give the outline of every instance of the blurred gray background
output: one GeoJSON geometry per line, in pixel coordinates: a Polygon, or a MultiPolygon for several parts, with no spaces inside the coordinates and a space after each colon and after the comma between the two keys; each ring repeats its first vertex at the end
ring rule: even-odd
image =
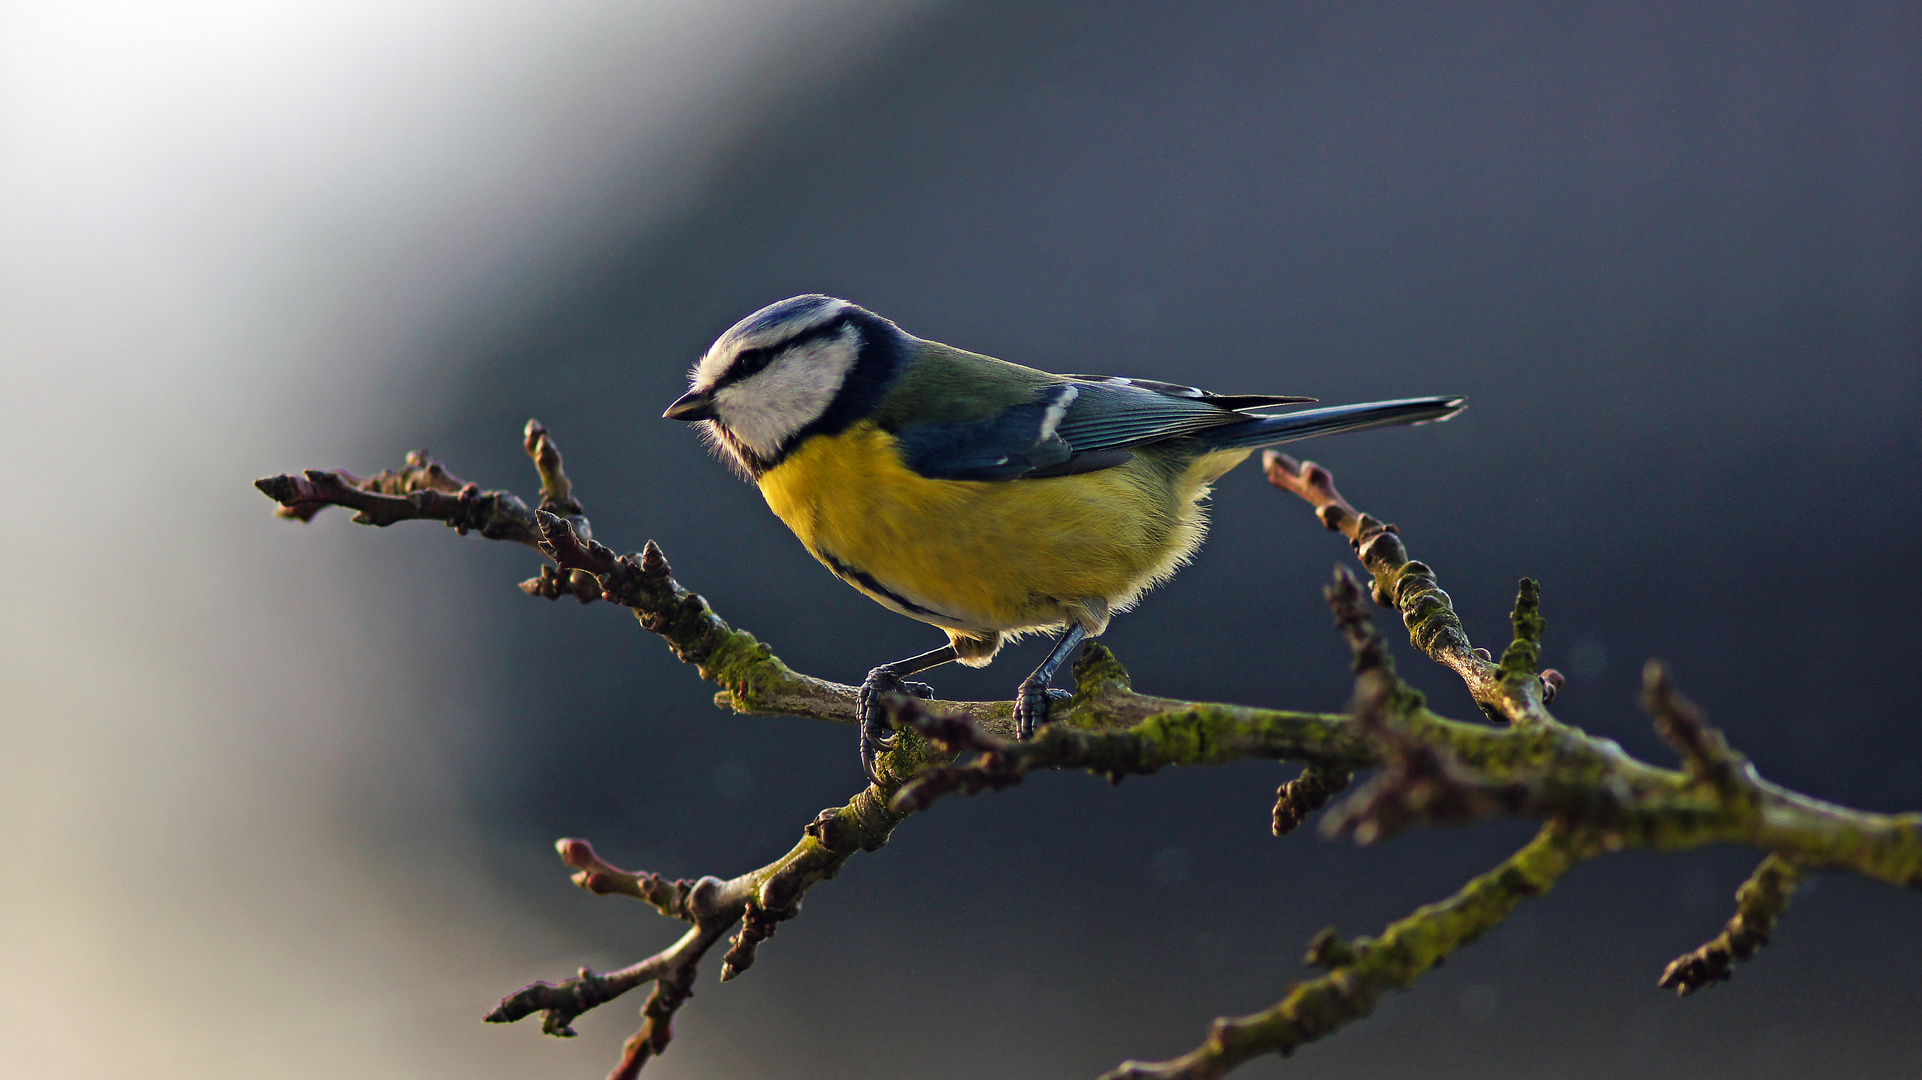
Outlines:
{"type": "MultiPolygon", "coordinates": [[[[1922,10],[1911,4],[1081,4],[297,2],[0,4],[0,399],[15,468],[0,560],[0,1073],[43,1077],[600,1077],[613,1062],[641,997],[590,1014],[571,1043],[478,1018],[522,982],[628,963],[673,939],[675,924],[568,885],[550,842],[585,835],[615,862],[684,877],[762,864],[860,784],[850,728],[715,712],[708,688],[618,610],[531,601],[513,588],[539,558],[421,524],[375,533],[330,512],[306,528],[273,519],[252,478],[314,465],[371,473],[422,445],[483,486],[535,491],[517,433],[529,415],[553,429],[601,539],[627,550],[657,538],[683,581],[803,670],[845,680],[938,639],[835,582],[685,428],[656,418],[715,334],[761,304],[807,290],[847,296],[926,336],[1045,368],[1131,374],[1330,401],[1461,392],[1473,407],[1449,425],[1341,437],[1303,448],[1435,567],[1480,642],[1499,648],[1518,576],[1544,582],[1550,661],[1571,677],[1556,713],[1657,762],[1670,759],[1632,703],[1641,661],[1657,654],[1767,776],[1819,796],[1890,812],[1922,807],[1921,638],[1905,593],[1922,515],[1922,10]]],[[[1041,776],[1004,795],[944,803],[815,893],[740,982],[701,981],[659,1077],[1078,1077],[1191,1048],[1212,1017],[1271,1005],[1320,926],[1367,934],[1488,867],[1529,835],[1523,824],[1411,834],[1368,850],[1266,833],[1273,764],[1128,780],[1041,776]]],[[[1911,1077],[1922,1071],[1919,898],[1848,878],[1820,878],[1734,983],[1679,1003],[1653,985],[1666,961],[1717,932],[1756,853],[1725,849],[1595,862],[1365,1022],[1247,1077],[1911,1077]]],[[[1107,636],[1144,691],[1306,708],[1341,708],[1348,676],[1318,590],[1346,547],[1247,467],[1219,485],[1210,546],[1107,636]]],[[[1042,648],[1033,642],[984,672],[935,672],[944,696],[1005,696],[1042,648]]],[[[1473,715],[1465,693],[1399,643],[1402,663],[1446,713],[1473,715]]]]}

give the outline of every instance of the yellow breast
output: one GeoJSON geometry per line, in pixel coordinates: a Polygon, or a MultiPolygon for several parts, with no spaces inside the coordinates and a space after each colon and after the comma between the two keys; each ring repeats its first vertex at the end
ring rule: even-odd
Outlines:
{"type": "Polygon", "coordinates": [[[818,559],[865,593],[900,612],[950,629],[1007,632],[1063,624],[1080,600],[1099,599],[1118,611],[1191,555],[1206,531],[1200,503],[1209,483],[1248,454],[1247,450],[1212,454],[1181,467],[1140,457],[1120,467],[1068,477],[1000,482],[933,480],[905,467],[891,435],[866,422],[836,435],[811,437],[758,482],[769,505],[818,559]]]}

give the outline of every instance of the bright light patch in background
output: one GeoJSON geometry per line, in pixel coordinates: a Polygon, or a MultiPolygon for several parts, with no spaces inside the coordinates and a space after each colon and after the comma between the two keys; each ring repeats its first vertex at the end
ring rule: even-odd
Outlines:
{"type": "Polygon", "coordinates": [[[412,734],[409,720],[437,706],[412,673],[431,669],[451,683],[471,664],[448,599],[431,588],[397,589],[388,611],[330,599],[329,580],[366,571],[365,552],[335,554],[338,534],[273,523],[250,478],[312,461],[383,462],[427,409],[425,359],[437,332],[482,307],[533,303],[566,241],[593,227],[634,235],[694,202],[713,162],[759,118],[838,83],[929,4],[342,2],[19,4],[0,7],[0,407],[13,465],[0,559],[0,829],[0,1073],[15,1077],[482,1076],[593,1070],[546,1039],[478,1037],[485,1005],[567,944],[534,940],[460,863],[463,826],[446,793],[447,753],[412,734]],[[288,670],[352,673],[353,700],[278,689],[288,670]],[[396,789],[343,813],[344,796],[383,779],[396,789]],[[395,828],[392,851],[359,843],[383,821],[395,828]],[[358,775],[378,756],[384,776],[358,775]]]}

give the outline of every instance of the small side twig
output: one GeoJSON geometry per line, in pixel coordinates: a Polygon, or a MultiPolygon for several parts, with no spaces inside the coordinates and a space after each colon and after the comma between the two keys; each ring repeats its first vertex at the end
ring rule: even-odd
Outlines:
{"type": "Polygon", "coordinates": [[[656,987],[643,1010],[644,1026],[627,1044],[613,1078],[631,1078],[668,1044],[674,1014],[690,995],[702,959],[736,922],[742,927],[724,961],[723,980],[742,973],[753,963],[757,946],[773,933],[774,924],[798,915],[803,895],[814,885],[833,876],[854,853],[879,849],[906,814],[887,805],[893,790],[870,786],[841,807],[824,810],[807,828],[801,840],[785,855],[764,867],[725,881],[714,877],[668,882],[653,873],[623,870],[603,860],[585,839],[565,839],[556,845],[576,884],[599,895],[624,895],[648,903],[663,914],[690,923],[690,929],[668,949],[619,971],[597,974],[583,967],[576,977],[559,983],[536,982],[506,997],[484,1018],[491,1023],[511,1023],[538,1012],[543,1014],[542,1032],[563,1037],[573,1036],[572,1022],[580,1015],[651,981],[656,987]]]}
{"type": "Polygon", "coordinates": [[[1287,1055],[1303,1044],[1320,1039],[1371,1013],[1386,990],[1408,987],[1446,957],[1502,923],[1523,900],[1546,893],[1573,865],[1602,851],[1592,837],[1551,822],[1531,842],[1494,869],[1475,878],[1448,899],[1422,908],[1387,927],[1380,938],[1343,941],[1329,929],[1316,936],[1307,958],[1310,965],[1329,968],[1327,975],[1295,984],[1275,1007],[1252,1015],[1216,1020],[1202,1045],[1182,1057],[1162,1062],[1127,1061],[1101,1080],[1216,1080],[1242,1063],[1268,1053],[1287,1055]]]}
{"type": "Polygon", "coordinates": [[[523,446],[535,465],[541,481],[542,499],[539,509],[573,519],[577,531],[587,534],[591,531],[585,525],[585,510],[581,503],[573,497],[571,481],[564,471],[562,457],[558,447],[547,430],[538,420],[531,419],[525,424],[523,446]]]}
{"type": "Polygon", "coordinates": [[[780,920],[750,900],[744,910],[738,934],[731,942],[731,948],[724,957],[721,981],[728,981],[749,969],[755,961],[760,943],[774,934],[780,920]]]}
{"type": "MultiPolygon", "coordinates": [[[[1324,527],[1343,534],[1372,578],[1370,594],[1377,604],[1401,612],[1414,646],[1461,677],[1479,707],[1492,719],[1513,724],[1553,724],[1545,709],[1546,700],[1562,685],[1561,676],[1519,671],[1524,662],[1532,662],[1535,651],[1516,652],[1513,644],[1498,665],[1486,651],[1475,648],[1432,568],[1411,558],[1396,528],[1357,510],[1338,491],[1328,470],[1312,462],[1302,462],[1270,450],[1263,456],[1264,473],[1270,484],[1310,502],[1324,527]]],[[[1538,650],[1541,633],[1538,599],[1532,582],[1524,582],[1515,617],[1516,642],[1532,643],[1538,650]]]]}
{"type": "MultiPolygon", "coordinates": [[[[559,448],[545,427],[531,418],[524,428],[523,446],[535,466],[541,482],[542,496],[538,510],[564,518],[578,536],[591,539],[592,531],[583,506],[573,495],[572,483],[565,472],[559,448]]],[[[568,594],[584,604],[602,599],[603,589],[593,575],[581,570],[564,570],[554,566],[543,566],[536,577],[520,583],[520,588],[530,595],[552,600],[568,594]]]]}
{"type": "Polygon", "coordinates": [[[1680,755],[1689,774],[1698,781],[1708,785],[1724,798],[1742,797],[1750,786],[1748,782],[1749,766],[1746,758],[1731,748],[1721,732],[1708,724],[1699,709],[1675,688],[1665,665],[1658,660],[1649,660],[1643,668],[1643,706],[1653,719],[1658,734],[1680,755]]]}
{"type": "MultiPolygon", "coordinates": [[[[672,983],[691,982],[698,973],[699,961],[725,931],[727,923],[718,925],[696,925],[666,950],[619,971],[600,974],[583,967],[575,977],[557,984],[541,981],[529,985],[506,997],[483,1018],[490,1023],[512,1023],[538,1012],[543,1014],[542,1033],[560,1037],[574,1037],[573,1019],[646,983],[661,980],[672,983]]],[[[653,1041],[665,1042],[665,1027],[653,1041]]]]}
{"type": "Polygon", "coordinates": [[[1791,862],[1776,854],[1766,858],[1736,892],[1737,910],[1720,935],[1667,965],[1657,984],[1674,990],[1683,997],[1731,978],[1733,964],[1747,960],[1768,943],[1776,923],[1786,909],[1803,873],[1791,862]]]}
{"type": "Polygon", "coordinates": [[[280,504],[277,516],[308,522],[329,505],[355,509],[355,522],[383,527],[405,520],[439,520],[462,534],[472,530],[486,537],[537,546],[538,532],[532,513],[521,500],[507,491],[481,491],[478,486],[458,479],[421,451],[408,453],[404,469],[384,471],[365,480],[342,470],[306,470],[299,475],[285,474],[255,480],[256,488],[280,504]]]}
{"type": "Polygon", "coordinates": [[[1420,696],[1397,677],[1385,642],[1375,628],[1362,599],[1359,584],[1346,567],[1338,567],[1324,595],[1354,655],[1356,690],[1351,710],[1356,726],[1379,746],[1385,766],[1381,773],[1324,817],[1321,829],[1326,836],[1350,836],[1364,845],[1416,825],[1454,824],[1541,811],[1543,804],[1538,786],[1523,778],[1496,780],[1462,764],[1446,747],[1423,742],[1402,728],[1399,718],[1420,706],[1420,696]]]}
{"type": "Polygon", "coordinates": [[[1312,764],[1304,766],[1298,777],[1278,787],[1271,827],[1273,834],[1278,837],[1290,833],[1352,782],[1353,774],[1351,770],[1330,768],[1312,764]]]}

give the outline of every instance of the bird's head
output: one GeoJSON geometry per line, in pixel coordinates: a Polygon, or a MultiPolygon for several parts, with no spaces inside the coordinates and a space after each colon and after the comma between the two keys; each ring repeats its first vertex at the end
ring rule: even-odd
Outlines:
{"type": "Polygon", "coordinates": [[[849,302],[820,294],[792,297],[764,308],[735,324],[712,345],[690,373],[691,389],[667,408],[665,418],[701,422],[710,438],[752,478],[768,470],[811,433],[843,429],[869,412],[892,377],[910,339],[893,324],[849,302]]]}

